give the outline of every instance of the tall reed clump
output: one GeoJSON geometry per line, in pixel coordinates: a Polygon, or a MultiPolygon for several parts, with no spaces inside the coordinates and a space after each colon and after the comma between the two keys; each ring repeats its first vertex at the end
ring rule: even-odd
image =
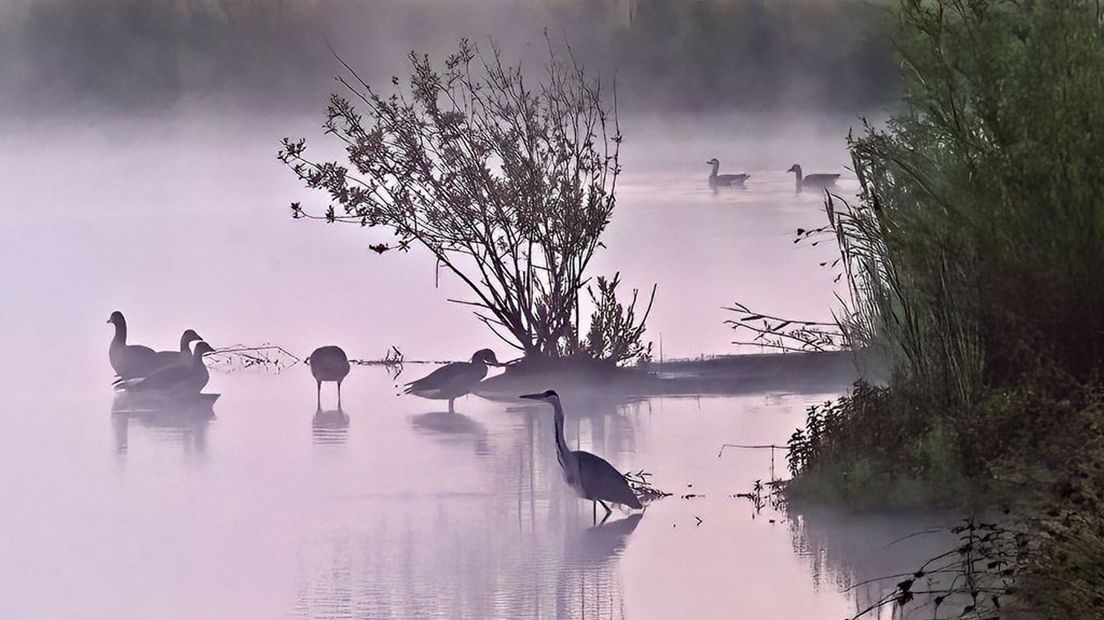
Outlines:
{"type": "Polygon", "coordinates": [[[1038,3],[905,0],[901,6],[905,109],[882,130],[870,129],[851,142],[853,161],[863,189],[859,205],[829,204],[829,214],[839,239],[854,302],[850,328],[856,341],[884,353],[901,380],[916,382],[948,404],[974,405],[984,389],[1017,384],[1025,374],[1051,364],[1083,379],[1104,359],[1104,149],[1100,141],[1104,128],[1104,23],[1098,1],[1062,0],[1038,3]]]}
{"type": "MultiPolygon", "coordinates": [[[[851,296],[841,325],[855,347],[883,358],[892,372],[886,389],[856,391],[829,411],[813,410],[807,427],[794,436],[796,489],[833,487],[845,496],[880,487],[853,483],[865,471],[884,484],[920,481],[924,494],[1009,490],[1050,506],[1037,516],[1045,534],[1036,577],[1046,570],[1061,571],[1060,558],[1104,555],[1104,520],[1085,506],[1100,505],[1100,488],[1063,494],[1060,489],[1085,488],[1086,471],[1100,472],[1104,448],[1086,439],[1104,428],[1099,374],[1104,357],[1104,127],[1104,8],[1097,0],[903,0],[900,8],[903,109],[882,128],[868,127],[849,143],[861,190],[858,202],[828,199],[829,231],[836,235],[851,296]],[[1069,545],[1070,513],[1081,526],[1077,545],[1069,545]],[[875,429],[881,441],[871,442],[866,429],[875,429]],[[949,481],[969,480],[967,491],[949,481]]],[[[1104,605],[1104,597],[1084,599],[1065,593],[1049,601],[1072,601],[1062,613],[1081,613],[1087,604],[1104,605]]],[[[1035,583],[1074,583],[1073,579],[1035,579],[1035,583]]]]}

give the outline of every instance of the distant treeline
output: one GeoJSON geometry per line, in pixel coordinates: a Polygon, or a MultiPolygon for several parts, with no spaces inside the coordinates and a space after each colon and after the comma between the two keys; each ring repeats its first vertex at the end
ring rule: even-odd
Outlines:
{"type": "Polygon", "coordinates": [[[888,3],[857,0],[567,0],[532,2],[499,0],[450,2],[359,0],[227,0],[23,0],[0,11],[0,111],[63,110],[74,107],[126,111],[155,110],[180,101],[216,97],[272,109],[295,110],[321,105],[335,69],[331,47],[371,79],[382,80],[401,70],[407,51],[418,50],[441,56],[464,35],[485,46],[492,37],[508,56],[540,57],[531,46],[544,46],[542,31],[547,30],[553,41],[570,43],[578,59],[608,76],[617,73],[623,111],[767,109],[861,111],[893,100],[896,89],[889,34],[894,24],[888,3]]]}

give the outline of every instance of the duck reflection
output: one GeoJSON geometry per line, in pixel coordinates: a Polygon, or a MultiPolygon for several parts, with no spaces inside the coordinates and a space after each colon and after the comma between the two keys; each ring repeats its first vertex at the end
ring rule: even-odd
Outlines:
{"type": "Polygon", "coordinates": [[[116,453],[123,454],[128,452],[132,425],[148,429],[150,436],[162,442],[179,442],[190,452],[203,453],[206,449],[208,425],[215,417],[213,406],[219,394],[200,394],[172,397],[151,393],[147,394],[126,392],[118,392],[112,403],[112,421],[116,453]]]}
{"type": "Polygon", "coordinates": [[[447,439],[471,439],[477,454],[483,455],[489,453],[488,440],[488,433],[485,426],[464,414],[457,412],[440,411],[414,415],[410,419],[411,424],[416,430],[430,434],[434,434],[447,439]]]}
{"type": "Polygon", "coordinates": [[[316,410],[312,420],[312,435],[315,443],[325,445],[334,445],[346,443],[350,416],[341,408],[333,410],[316,410]]]}

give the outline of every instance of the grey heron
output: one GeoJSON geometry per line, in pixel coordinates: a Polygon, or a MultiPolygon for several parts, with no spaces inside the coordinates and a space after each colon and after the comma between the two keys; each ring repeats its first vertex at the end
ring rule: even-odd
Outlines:
{"type": "Polygon", "coordinates": [[[213,347],[205,341],[201,341],[196,344],[189,363],[165,367],[148,375],[118,382],[117,387],[132,392],[154,392],[161,395],[172,396],[189,396],[197,394],[204,388],[209,380],[209,373],[203,361],[203,356],[214,351],[213,347]]]}
{"type": "Polygon", "coordinates": [[[308,358],[312,374],[316,381],[317,389],[317,410],[321,412],[321,405],[320,396],[321,386],[324,381],[336,382],[338,398],[337,405],[338,411],[342,411],[341,400],[341,384],[350,371],[350,365],[346,354],[339,346],[327,345],[316,349],[308,358]]]}
{"type": "Polygon", "coordinates": [[[449,412],[454,412],[454,399],[469,393],[487,376],[487,365],[500,365],[494,352],[489,349],[482,349],[473,354],[470,362],[454,362],[437,369],[425,377],[407,384],[405,393],[429,399],[448,400],[449,412]]]}
{"type": "Polygon", "coordinates": [[[712,166],[712,171],[709,177],[709,183],[711,187],[724,186],[730,186],[743,185],[750,176],[749,174],[729,174],[719,175],[718,173],[720,162],[715,158],[705,163],[712,166]]]}
{"type": "Polygon", "coordinates": [[[826,174],[820,173],[807,175],[803,175],[802,169],[800,165],[794,164],[786,171],[795,173],[795,192],[800,193],[804,188],[817,189],[825,189],[834,186],[841,174],[826,174]]]}
{"type": "Polygon", "coordinates": [[[583,451],[570,451],[563,436],[564,414],[558,394],[553,390],[548,390],[542,393],[527,394],[519,397],[525,399],[538,400],[551,404],[554,412],[555,434],[557,457],[567,483],[584,499],[591,500],[596,517],[596,505],[601,504],[606,512],[606,518],[612,511],[606,502],[621,504],[634,509],[642,508],[640,501],[632,490],[624,476],[607,461],[593,454],[583,451]]]}

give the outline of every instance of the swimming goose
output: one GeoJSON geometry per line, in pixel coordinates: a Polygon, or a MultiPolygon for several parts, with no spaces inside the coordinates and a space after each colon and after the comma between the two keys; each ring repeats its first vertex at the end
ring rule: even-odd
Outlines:
{"type": "Polygon", "coordinates": [[[160,367],[164,362],[158,360],[158,353],[146,346],[127,344],[127,324],[122,312],[114,311],[107,320],[107,324],[113,324],[115,328],[115,333],[109,347],[109,361],[118,376],[123,380],[127,380],[143,376],[160,367]]]}
{"type": "Polygon", "coordinates": [[[407,384],[405,393],[429,399],[448,400],[449,412],[454,412],[454,400],[468,393],[486,377],[488,365],[501,365],[491,349],[482,349],[473,355],[470,362],[458,362],[449,364],[434,371],[425,377],[407,384]]]}
{"type": "Polygon", "coordinates": [[[162,395],[181,396],[193,395],[197,394],[205,387],[209,380],[209,373],[203,361],[203,356],[214,351],[213,347],[203,340],[196,344],[188,364],[165,367],[144,377],[140,377],[120,382],[116,387],[132,392],[155,392],[162,395]]]}
{"type": "Polygon", "coordinates": [[[338,398],[337,411],[342,411],[341,400],[341,386],[343,379],[349,374],[350,366],[346,353],[339,347],[330,345],[317,348],[308,358],[311,372],[317,383],[317,411],[321,412],[320,394],[321,386],[324,381],[336,382],[338,398]]]}
{"type": "Polygon", "coordinates": [[[198,333],[191,329],[186,329],[181,336],[179,346],[179,351],[162,351],[158,352],[159,359],[164,359],[167,364],[177,363],[182,364],[188,363],[192,358],[191,343],[204,340],[198,333]]]}
{"type": "Polygon", "coordinates": [[[712,171],[709,177],[709,184],[714,187],[719,186],[728,186],[743,185],[750,176],[749,174],[730,174],[718,175],[720,162],[715,158],[705,163],[712,166],[712,171]]]}
{"type": "Polygon", "coordinates": [[[803,188],[818,189],[825,189],[834,186],[841,174],[812,174],[803,176],[801,165],[795,164],[786,172],[792,172],[796,174],[795,182],[796,186],[795,191],[800,193],[803,188]]]}

